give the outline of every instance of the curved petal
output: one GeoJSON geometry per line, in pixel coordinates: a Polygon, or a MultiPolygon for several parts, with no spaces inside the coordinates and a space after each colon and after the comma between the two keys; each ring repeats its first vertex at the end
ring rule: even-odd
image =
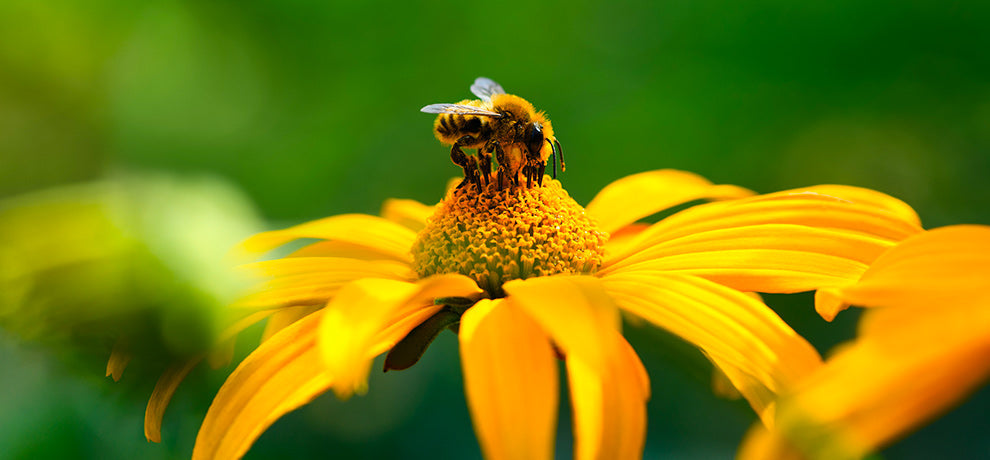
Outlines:
{"type": "Polygon", "coordinates": [[[935,229],[905,240],[877,259],[855,284],[825,291],[816,298],[816,309],[828,318],[850,304],[869,306],[925,307],[933,301],[943,305],[950,305],[969,302],[975,293],[990,291],[990,226],[959,225],[935,229]]]}
{"type": "Polygon", "coordinates": [[[762,416],[768,405],[765,391],[778,392],[789,387],[819,367],[822,361],[814,348],[794,331],[767,306],[751,297],[734,290],[700,278],[685,275],[656,273],[631,273],[604,276],[601,283],[623,310],[677,335],[701,349],[720,367],[762,416]],[[761,384],[755,385],[745,378],[746,374],[761,384]]]}
{"type": "Polygon", "coordinates": [[[913,212],[900,201],[870,190],[838,186],[819,186],[724,202],[699,205],[676,214],[639,233],[620,253],[609,253],[600,273],[607,273],[636,265],[640,270],[673,270],[705,277],[741,290],[768,292],[792,292],[841,286],[857,279],[865,272],[865,267],[895,242],[922,231],[913,212]],[[844,195],[839,197],[822,194],[819,190],[844,195]]]}
{"type": "Polygon", "coordinates": [[[719,359],[710,356],[706,355],[713,364],[713,392],[720,397],[735,399],[741,396],[745,398],[765,426],[774,426],[776,394],[767,384],[744,370],[740,367],[719,359]]]}
{"type": "Polygon", "coordinates": [[[558,403],[558,374],[555,354],[549,339],[536,323],[510,302],[483,299],[470,308],[461,318],[459,338],[465,390],[472,418],[485,458],[494,460],[505,459],[553,459],[558,403]]]}
{"type": "MultiPolygon", "coordinates": [[[[842,187],[859,202],[815,192],[816,187],[811,187],[728,201],[698,205],[675,214],[653,225],[639,235],[629,251],[634,252],[672,239],[713,230],[736,228],[766,224],[791,224],[854,233],[888,241],[898,241],[923,231],[914,218],[905,215],[904,211],[891,211],[897,205],[878,206],[876,202],[883,202],[883,197],[892,202],[901,202],[880,193],[852,187],[842,187]],[[870,201],[859,198],[852,191],[871,197],[870,201]]],[[[627,254],[616,254],[616,259],[623,259],[627,254]]],[[[834,186],[827,186],[825,190],[838,191],[834,186]]]]}
{"type": "Polygon", "coordinates": [[[272,308],[289,306],[325,304],[345,284],[361,278],[383,278],[401,280],[414,280],[414,274],[407,264],[401,262],[378,260],[373,261],[331,257],[290,257],[242,265],[243,269],[257,276],[269,277],[272,279],[255,287],[253,293],[247,295],[236,303],[237,307],[260,308],[272,308]]]}
{"type": "MultiPolygon", "coordinates": [[[[168,368],[158,380],[146,407],[144,426],[146,438],[152,442],[160,442],[161,430],[161,425],[164,413],[180,383],[184,380],[190,371],[202,361],[205,355],[193,356],[187,361],[174,364],[168,368]]],[[[268,310],[251,314],[233,323],[219,335],[218,342],[222,344],[232,342],[240,332],[254,324],[268,317],[272,312],[268,310]]]]}
{"type": "Polygon", "coordinates": [[[566,362],[575,422],[576,459],[637,459],[642,457],[646,422],[645,402],[649,399],[649,382],[646,372],[634,351],[616,330],[609,335],[616,353],[607,363],[607,368],[597,370],[580,355],[568,355],[566,362]]]}
{"type": "Polygon", "coordinates": [[[871,189],[844,185],[826,184],[791,190],[793,192],[800,191],[811,192],[836,197],[848,201],[887,210],[897,216],[902,220],[917,227],[921,227],[920,218],[914,209],[904,202],[889,195],[871,189]]]}
{"type": "Polygon", "coordinates": [[[261,341],[266,341],[283,329],[310,314],[322,308],[322,305],[315,305],[311,306],[302,306],[282,308],[272,314],[268,321],[262,334],[261,341]]]}
{"type": "Polygon", "coordinates": [[[427,219],[435,212],[436,206],[427,205],[411,199],[389,199],[384,202],[381,212],[382,217],[399,224],[413,231],[418,232],[426,227],[427,219]]]}
{"type": "Polygon", "coordinates": [[[316,342],[318,327],[324,311],[319,311],[292,324],[262,344],[243,361],[228,378],[215,397],[200,429],[193,452],[193,459],[239,458],[245,454],[256,439],[273,423],[283,415],[307,403],[330,387],[332,379],[325,370],[316,342]]]}
{"type": "Polygon", "coordinates": [[[430,277],[415,283],[383,279],[362,279],[348,285],[328,304],[320,329],[320,345],[328,372],[335,376],[334,390],[338,397],[346,398],[355,392],[362,393],[367,390],[367,377],[373,357],[388,350],[404,337],[415,327],[444,307],[435,304],[434,299],[440,297],[453,297],[480,298],[483,292],[472,279],[461,275],[448,274],[430,277]]]}
{"type": "Polygon", "coordinates": [[[545,331],[565,355],[574,411],[575,459],[613,459],[638,458],[642,453],[645,431],[645,403],[649,396],[648,378],[638,358],[620,334],[618,310],[598,279],[586,276],[555,276],[512,281],[504,285],[509,301],[517,305],[545,331]]]}
{"type": "Polygon", "coordinates": [[[285,229],[265,232],[254,235],[240,244],[240,250],[250,253],[263,253],[296,239],[309,238],[347,242],[360,247],[365,247],[389,255],[398,260],[411,261],[410,249],[416,236],[415,232],[403,226],[380,217],[361,214],[344,214],[309,222],[285,229]]]}
{"type": "Polygon", "coordinates": [[[106,376],[111,376],[115,382],[119,381],[123,373],[130,361],[132,357],[127,340],[121,337],[115,343],[111,351],[111,354],[108,360],[106,370],[106,376]]]}
{"type": "Polygon", "coordinates": [[[739,187],[728,185],[716,185],[698,175],[687,172],[667,169],[645,172],[631,175],[613,182],[602,189],[586,207],[587,214],[596,219],[601,229],[607,232],[612,233],[631,223],[674,206],[696,200],[707,199],[717,200],[751,196],[753,192],[739,187]]]}
{"type": "Polygon", "coordinates": [[[600,270],[600,274],[664,271],[675,272],[699,276],[742,291],[790,293],[844,285],[859,278],[866,270],[868,263],[895,244],[886,240],[840,230],[817,228],[791,224],[760,224],[734,228],[714,229],[659,242],[628,254],[624,258],[611,260],[611,264],[600,270]]]}
{"type": "Polygon", "coordinates": [[[161,425],[164,412],[168,405],[178,386],[185,378],[191,370],[201,362],[202,356],[169,367],[159,378],[146,407],[144,426],[145,437],[148,441],[157,443],[161,442],[161,425]]]}

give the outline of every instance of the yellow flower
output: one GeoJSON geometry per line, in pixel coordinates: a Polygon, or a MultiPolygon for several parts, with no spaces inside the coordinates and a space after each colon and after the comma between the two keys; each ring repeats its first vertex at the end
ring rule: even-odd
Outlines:
{"type": "Polygon", "coordinates": [[[387,351],[386,369],[408,367],[445,326],[458,330],[467,397],[477,435],[487,458],[552,458],[558,399],[558,358],[564,361],[574,410],[575,458],[635,458],[642,454],[650,381],[636,354],[620,334],[620,317],[623,313],[671,331],[701,349],[767,422],[775,394],[816,370],[821,363],[817,352],[750,292],[794,292],[842,286],[861,277],[870,262],[896,242],[921,230],[916,214],[902,202],[871,190],[837,186],[822,186],[758,196],[735,186],[715,185],[691,173],[664,170],[632,175],[608,186],[583,210],[556,182],[546,178],[543,186],[509,191],[467,186],[451,190],[435,208],[410,201],[388,201],[382,216],[340,215],[254,236],[243,246],[260,253],[298,239],[318,239],[286,257],[247,266],[268,280],[238,306],[273,312],[263,343],[236,368],[216,396],[198,435],[193,458],[232,458],[242,456],[260,434],[278,418],[331,388],[341,398],[365,391],[371,360],[387,351]],[[690,207],[651,226],[635,222],[676,205],[703,199],[725,200],[690,207]]]}
{"type": "Polygon", "coordinates": [[[857,340],[844,347],[779,403],[776,430],[754,427],[740,451],[741,459],[814,458],[831,459],[862,458],[952,407],[990,378],[990,267],[990,226],[951,226],[930,231],[907,239],[877,259],[858,281],[845,286],[818,291],[818,311],[833,313],[851,304],[870,308],[861,318],[857,340]]]}

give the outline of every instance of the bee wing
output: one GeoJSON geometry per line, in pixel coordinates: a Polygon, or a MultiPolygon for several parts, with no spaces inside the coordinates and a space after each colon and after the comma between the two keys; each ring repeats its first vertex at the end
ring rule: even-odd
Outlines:
{"type": "Polygon", "coordinates": [[[502,115],[497,112],[487,110],[483,108],[467,105],[446,103],[428,105],[422,108],[420,112],[431,113],[435,113],[439,114],[444,113],[464,115],[469,115],[486,116],[500,118],[502,115]]]}
{"type": "Polygon", "coordinates": [[[491,96],[498,94],[505,94],[504,89],[496,82],[490,79],[483,77],[478,77],[472,85],[470,89],[472,93],[481,99],[487,102],[491,102],[491,96]]]}

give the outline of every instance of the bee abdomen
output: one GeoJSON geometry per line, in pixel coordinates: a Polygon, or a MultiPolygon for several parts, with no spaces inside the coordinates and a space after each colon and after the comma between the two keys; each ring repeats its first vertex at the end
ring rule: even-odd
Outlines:
{"type": "Polygon", "coordinates": [[[470,115],[446,114],[440,114],[435,123],[435,133],[438,139],[446,143],[451,143],[455,142],[460,138],[467,135],[479,137],[485,125],[479,117],[470,115]]]}
{"type": "Polygon", "coordinates": [[[457,125],[454,119],[455,115],[449,115],[443,114],[438,117],[436,125],[436,130],[438,134],[447,137],[452,135],[456,133],[457,129],[457,125]]]}

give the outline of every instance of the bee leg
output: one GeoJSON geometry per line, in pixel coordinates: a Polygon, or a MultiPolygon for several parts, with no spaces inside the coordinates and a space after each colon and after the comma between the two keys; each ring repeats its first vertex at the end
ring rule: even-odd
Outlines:
{"type": "Polygon", "coordinates": [[[479,169],[477,158],[468,156],[470,157],[467,157],[470,164],[469,168],[465,170],[470,172],[465,176],[465,182],[469,182],[475,184],[478,190],[482,190],[482,186],[480,176],[478,172],[478,167],[479,169]]]}
{"type": "Polygon", "coordinates": [[[508,161],[504,151],[498,143],[492,143],[495,152],[495,156],[498,163],[497,173],[498,171],[498,189],[503,190],[508,184],[508,179],[512,178],[507,177],[508,161]]]}
{"type": "Polygon", "coordinates": [[[477,177],[477,170],[478,166],[477,161],[474,157],[468,157],[459,146],[471,141],[463,142],[467,138],[471,136],[465,136],[453,144],[451,151],[451,160],[456,164],[462,168],[465,178],[457,188],[463,187],[466,183],[475,183],[480,185],[480,181],[477,177]]]}
{"type": "Polygon", "coordinates": [[[460,147],[473,144],[477,140],[472,136],[464,136],[456,141],[450,148],[450,158],[456,165],[461,167],[464,171],[464,180],[457,188],[463,186],[465,182],[470,182],[478,185],[478,189],[481,190],[481,179],[478,175],[478,160],[474,157],[469,157],[460,147]]]}
{"type": "Polygon", "coordinates": [[[545,162],[540,162],[536,168],[536,170],[537,182],[539,186],[542,186],[542,182],[544,175],[546,167],[546,162],[544,161],[545,162]]]}
{"type": "Polygon", "coordinates": [[[489,184],[490,180],[491,164],[491,156],[483,151],[482,149],[479,149],[477,153],[478,157],[478,165],[480,172],[480,176],[485,186],[489,184]]]}
{"type": "Polygon", "coordinates": [[[496,141],[490,140],[484,147],[478,150],[479,163],[486,187],[490,183],[490,179],[492,163],[492,152],[496,149],[498,145],[496,141]]]}
{"type": "Polygon", "coordinates": [[[533,171],[533,167],[528,164],[523,168],[523,172],[526,177],[527,183],[527,188],[532,188],[533,180],[534,176],[533,171]]]}
{"type": "MultiPolygon", "coordinates": [[[[551,163],[552,178],[555,179],[557,178],[557,164],[556,160],[557,154],[557,150],[554,142],[548,138],[544,140],[550,146],[551,150],[551,154],[549,155],[549,159],[551,163]]],[[[541,170],[545,172],[546,166],[546,160],[542,161],[541,170]]],[[[542,178],[542,172],[541,173],[542,178]]]]}

